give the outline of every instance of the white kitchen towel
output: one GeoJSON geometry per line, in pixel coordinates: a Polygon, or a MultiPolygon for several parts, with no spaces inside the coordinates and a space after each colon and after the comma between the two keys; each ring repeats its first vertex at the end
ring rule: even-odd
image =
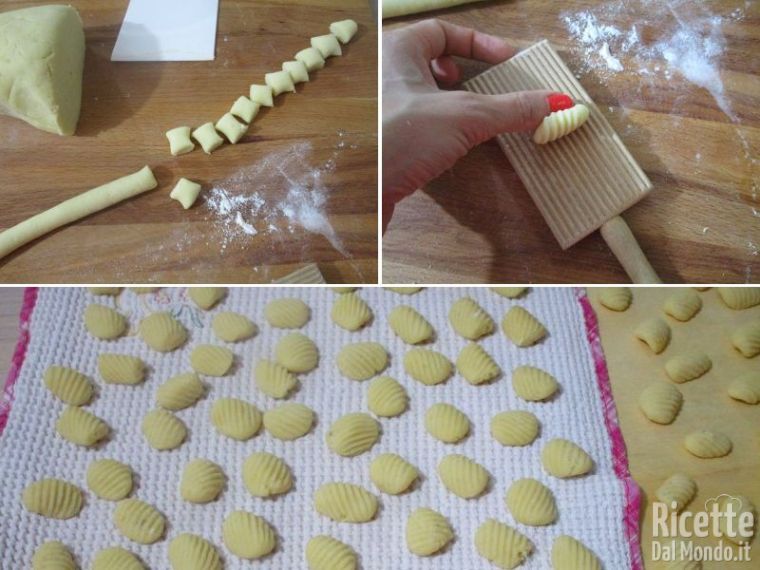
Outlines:
{"type": "Polygon", "coordinates": [[[59,539],[72,548],[84,568],[99,549],[118,544],[138,554],[151,569],[169,568],[166,551],[169,541],[183,531],[204,536],[219,547],[227,568],[305,569],[304,548],[310,537],[324,532],[352,546],[360,555],[362,569],[485,569],[492,566],[475,551],[472,538],[478,526],[490,516],[518,528],[536,547],[524,569],[549,569],[552,539],[563,533],[577,537],[599,555],[607,570],[641,567],[638,542],[638,492],[628,473],[624,446],[618,429],[593,313],[583,292],[568,288],[534,288],[522,299],[508,300],[484,288],[429,288],[409,297],[379,288],[364,288],[357,293],[371,305],[375,320],[360,332],[348,332],[331,323],[330,310],[337,293],[327,288],[231,288],[225,300],[208,313],[197,309],[182,289],[165,289],[141,297],[126,289],[118,298],[96,297],[83,288],[45,288],[27,291],[21,338],[0,412],[0,462],[0,553],[3,570],[28,568],[33,552],[44,540],[59,539]],[[254,388],[250,374],[257,359],[272,357],[276,341],[289,331],[271,328],[263,317],[268,300],[289,296],[302,298],[312,309],[311,319],[302,331],[320,346],[320,366],[300,379],[300,389],[289,399],[314,408],[318,421],[312,433],[294,442],[277,441],[264,431],[246,443],[230,440],[213,431],[208,418],[212,402],[223,395],[244,398],[266,411],[277,403],[254,388]],[[505,371],[501,378],[486,386],[472,386],[456,374],[444,384],[429,388],[408,377],[403,368],[403,354],[410,348],[394,335],[387,324],[388,311],[402,303],[413,306],[431,322],[438,333],[431,347],[454,360],[467,342],[452,331],[446,316],[453,301],[468,294],[498,322],[512,305],[522,305],[546,325],[550,336],[533,348],[516,348],[500,330],[480,342],[505,371]],[[230,377],[205,379],[210,389],[205,399],[178,414],[190,430],[189,440],[176,451],[158,452],[149,447],[140,434],[141,417],[154,406],[155,389],[166,379],[189,369],[188,354],[199,343],[223,344],[214,337],[209,322],[220,310],[241,312],[255,321],[261,330],[252,340],[229,345],[238,360],[230,377]],[[370,452],[355,458],[340,458],[329,451],[324,440],[330,424],[344,413],[366,410],[367,383],[343,378],[335,366],[337,351],[348,342],[373,339],[386,346],[392,358],[387,373],[402,382],[410,394],[410,409],[399,418],[381,419],[382,437],[370,452]],[[41,377],[50,364],[67,365],[98,379],[96,359],[103,350],[139,355],[150,366],[146,383],[137,387],[102,385],[89,409],[113,426],[112,439],[99,449],[83,449],[57,437],[53,424],[64,406],[45,389],[41,377]],[[129,463],[139,477],[134,496],[155,505],[169,519],[167,538],[153,546],[138,545],[119,535],[110,519],[115,504],[95,498],[86,488],[85,475],[88,464],[96,458],[113,458],[129,463]],[[317,487],[333,480],[359,484],[379,495],[381,507],[375,520],[365,524],[335,523],[314,512],[311,496],[317,487]],[[241,508],[265,517],[277,530],[280,545],[272,556],[253,564],[235,557],[222,545],[221,526],[227,513],[241,508]],[[26,512],[19,499],[26,485],[43,477],[60,477],[79,485],[86,493],[85,507],[77,518],[60,522],[26,512]],[[548,527],[529,527],[516,523],[503,502],[509,483],[525,476],[541,480],[556,494],[559,520],[548,527]],[[271,501],[252,497],[241,483],[241,465],[250,452],[269,450],[289,463],[296,479],[293,491],[271,501]],[[410,554],[405,545],[405,522],[410,511],[425,505],[448,516],[457,534],[454,544],[439,555],[423,559],[410,554]],[[486,467],[493,477],[491,491],[475,500],[463,500],[448,492],[437,479],[436,465],[448,453],[464,453],[486,467]],[[187,504],[179,498],[178,483],[184,463],[200,456],[222,465],[230,481],[219,501],[205,505],[187,504]],[[422,482],[417,490],[397,497],[377,493],[368,476],[369,461],[381,452],[397,452],[421,469],[422,482]],[[590,452],[596,465],[594,473],[571,481],[552,478],[541,469],[540,448],[554,436],[571,439],[590,452]],[[185,347],[166,355],[150,350],[133,332],[141,317],[155,310],[170,310],[191,330],[185,347]],[[492,415],[511,408],[535,412],[542,424],[539,440],[524,448],[503,447],[490,437],[489,424],[492,415]],[[424,432],[424,411],[435,402],[450,402],[468,414],[473,426],[470,436],[460,445],[442,444],[424,432]],[[560,394],[546,403],[527,403],[516,397],[510,382],[511,370],[522,364],[536,365],[553,374],[561,384],[560,394]],[[96,341],[83,329],[82,314],[92,301],[113,306],[129,317],[132,334],[116,341],[96,341]]]}

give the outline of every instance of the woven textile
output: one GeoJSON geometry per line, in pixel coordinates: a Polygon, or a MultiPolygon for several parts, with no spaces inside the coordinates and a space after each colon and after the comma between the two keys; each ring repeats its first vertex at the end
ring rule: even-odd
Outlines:
{"type": "Polygon", "coordinates": [[[24,362],[12,375],[12,405],[0,443],[0,553],[2,570],[28,568],[34,550],[45,540],[59,539],[71,547],[83,567],[88,567],[96,551],[118,544],[139,555],[151,569],[168,569],[167,542],[182,532],[198,533],[218,545],[228,569],[253,567],[225,550],[220,536],[226,514],[238,508],[263,516],[278,530],[278,551],[254,566],[281,569],[306,568],[303,552],[308,539],[317,534],[328,534],[351,545],[360,555],[362,569],[483,569],[491,566],[476,553],[472,539],[479,524],[491,517],[516,527],[533,541],[536,550],[523,567],[529,569],[550,568],[551,541],[560,534],[572,534],[596,552],[607,568],[639,568],[635,515],[638,495],[629,475],[596,332],[594,315],[582,293],[572,289],[535,289],[519,300],[504,299],[485,288],[430,288],[408,297],[376,287],[358,291],[374,310],[374,321],[359,332],[348,332],[331,323],[330,310],[336,294],[327,288],[232,288],[225,300],[208,313],[197,309],[180,288],[140,296],[125,290],[119,298],[95,297],[83,288],[41,289],[28,322],[28,346],[16,353],[24,362]],[[318,423],[309,435],[293,442],[278,441],[263,431],[245,443],[219,436],[209,423],[209,409],[218,397],[240,397],[266,410],[278,403],[255,389],[250,376],[258,358],[273,358],[276,341],[289,332],[270,327],[262,316],[268,300],[289,296],[302,298],[312,309],[312,318],[302,331],[315,341],[321,353],[317,370],[299,377],[301,387],[288,399],[314,408],[318,423]],[[537,316],[551,333],[539,346],[522,349],[511,344],[500,330],[479,342],[499,363],[504,374],[490,385],[472,386],[456,374],[443,385],[428,388],[404,373],[402,356],[410,348],[394,335],[387,323],[387,315],[398,303],[412,305],[432,323],[437,333],[431,347],[454,361],[467,341],[454,333],[446,317],[453,300],[469,294],[499,323],[509,307],[519,304],[537,316]],[[392,356],[386,373],[400,381],[410,393],[410,409],[399,418],[381,419],[382,437],[370,452],[355,458],[338,457],[327,449],[325,437],[331,423],[345,413],[367,410],[367,383],[344,379],[335,366],[337,352],[345,343],[368,340],[380,341],[392,356]],[[106,351],[137,355],[150,365],[146,383],[136,387],[99,384],[97,396],[88,409],[111,424],[113,437],[99,449],[82,449],[57,436],[53,425],[64,406],[46,390],[41,379],[49,364],[71,366],[97,380],[97,355],[106,351]],[[158,452],[149,447],[139,431],[143,415],[153,407],[157,386],[172,376],[189,370],[189,352],[198,343],[226,344],[236,355],[235,369],[229,377],[203,379],[210,388],[205,400],[177,414],[189,426],[190,438],[176,451],[158,452]],[[130,464],[139,477],[134,496],[155,505],[169,520],[167,539],[150,546],[138,545],[119,535],[110,519],[115,504],[95,498],[85,485],[87,464],[97,458],[113,458],[130,464]],[[83,310],[93,300],[119,309],[129,320],[133,332],[143,315],[158,310],[171,310],[190,330],[190,339],[182,349],[164,355],[151,350],[134,334],[112,342],[90,338],[82,323],[83,310]],[[311,496],[322,483],[340,481],[359,484],[380,496],[381,507],[375,520],[365,524],[334,523],[314,511],[311,496]],[[26,484],[46,476],[72,481],[87,492],[81,516],[67,521],[50,520],[25,512],[19,499],[26,484]],[[508,484],[521,477],[534,477],[553,489],[560,513],[557,523],[540,529],[517,524],[503,503],[508,484]],[[407,514],[424,505],[447,515],[456,532],[456,540],[443,554],[425,559],[409,554],[404,541],[407,514]],[[241,466],[253,451],[268,451],[285,459],[295,475],[295,489],[273,501],[251,497],[242,483],[241,466]],[[486,467],[493,477],[490,491],[477,499],[463,500],[448,492],[438,480],[436,465],[448,453],[463,453],[486,467]],[[221,464],[230,480],[220,499],[204,506],[182,502],[178,487],[183,466],[193,458],[206,458],[221,464]],[[548,477],[540,465],[540,448],[553,437],[572,439],[588,451],[595,461],[595,472],[572,481],[548,477]],[[423,482],[415,491],[399,496],[381,495],[368,478],[371,459],[383,452],[399,453],[421,470],[423,482]],[[489,434],[489,421],[494,414],[514,408],[534,412],[542,424],[539,440],[524,448],[501,447],[489,434]],[[443,444],[424,430],[424,412],[435,402],[449,402],[465,412],[473,423],[469,437],[458,445],[443,444]],[[550,402],[530,403],[520,400],[511,388],[510,371],[521,364],[535,365],[555,375],[562,389],[550,402]],[[244,313],[259,326],[259,334],[247,341],[230,345],[217,340],[209,325],[214,314],[220,310],[244,313]]]}

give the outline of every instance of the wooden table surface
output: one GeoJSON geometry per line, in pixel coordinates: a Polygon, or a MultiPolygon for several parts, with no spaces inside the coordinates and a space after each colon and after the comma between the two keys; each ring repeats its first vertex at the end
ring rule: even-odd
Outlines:
{"type": "MultiPolygon", "coordinates": [[[[523,48],[546,37],[558,50],[653,182],[654,192],[626,212],[625,217],[656,270],[666,282],[703,283],[760,282],[760,88],[760,3],[726,0],[711,2],[630,2],[513,0],[486,2],[384,22],[385,31],[430,16],[498,35],[523,48]],[[673,38],[679,30],[691,41],[721,49],[720,78],[713,77],[715,93],[723,86],[723,98],[735,120],[729,118],[709,92],[674,71],[655,46],[673,38]],[[607,37],[611,56],[618,59],[623,71],[616,71],[598,55],[607,37]],[[638,40],[625,48],[634,26],[638,40]]],[[[561,250],[496,141],[487,142],[474,150],[448,172],[399,205],[383,241],[383,280],[389,283],[563,282],[568,283],[624,282],[628,279],[597,232],[566,251],[561,250]]],[[[486,68],[482,65],[463,64],[465,80],[486,68]]],[[[689,45],[672,39],[669,46],[689,45]]]]}
{"type": "MultiPolygon", "coordinates": [[[[730,332],[738,325],[760,317],[760,306],[742,311],[729,310],[720,300],[715,289],[702,292],[703,308],[690,322],[680,323],[664,315],[662,307],[667,297],[676,291],[671,288],[636,288],[631,308],[619,314],[600,306],[594,290],[588,292],[599,318],[600,331],[618,414],[627,449],[631,473],[643,492],[642,498],[641,539],[646,568],[659,568],[652,560],[652,506],[657,488],[674,473],[685,473],[697,483],[698,493],[686,510],[695,514],[705,510],[705,501],[721,494],[744,495],[760,507],[760,405],[750,405],[730,399],[726,388],[737,375],[757,369],[757,359],[743,358],[729,343],[730,332]],[[638,401],[641,391],[652,382],[669,382],[663,367],[670,357],[688,350],[702,351],[711,358],[714,367],[702,377],[677,386],[684,398],[682,409],[674,422],[668,426],[651,423],[640,411],[638,401]],[[684,436],[698,429],[721,430],[733,440],[733,451],[720,459],[699,459],[688,453],[683,446],[684,436]],[[653,316],[665,318],[672,328],[672,341],[663,353],[655,355],[632,334],[638,323],[653,316]]],[[[704,562],[705,570],[747,570],[758,567],[758,541],[756,536],[751,552],[753,562],[704,562]]],[[[694,545],[715,547],[719,541],[713,537],[694,539],[694,545]]],[[[669,544],[668,539],[656,539],[663,544],[669,544]]]]}
{"type": "MultiPolygon", "coordinates": [[[[270,282],[309,262],[317,262],[329,282],[377,282],[377,27],[368,0],[221,0],[214,62],[110,62],[110,57],[128,2],[124,0],[70,0],[83,19],[87,41],[81,114],[76,137],[62,137],[39,131],[18,120],[0,116],[0,167],[4,205],[0,214],[0,227],[9,227],[72,196],[150,165],[159,181],[158,189],[54,232],[0,260],[0,283],[161,282],[165,283],[270,282]],[[226,145],[208,157],[199,147],[190,154],[172,158],[163,132],[179,125],[195,126],[221,118],[239,95],[247,95],[250,83],[263,83],[264,73],[277,70],[314,36],[327,33],[330,22],[351,17],[359,23],[359,32],[341,57],[333,58],[294,94],[278,96],[275,108],[262,111],[245,137],[236,145],[226,145]],[[187,212],[167,195],[182,176],[203,183],[203,198],[187,212]],[[236,211],[257,228],[259,234],[252,238],[235,222],[236,211]],[[233,203],[232,209],[219,205],[225,194],[233,203]]],[[[1,11],[50,2],[5,1],[1,11]]]]}

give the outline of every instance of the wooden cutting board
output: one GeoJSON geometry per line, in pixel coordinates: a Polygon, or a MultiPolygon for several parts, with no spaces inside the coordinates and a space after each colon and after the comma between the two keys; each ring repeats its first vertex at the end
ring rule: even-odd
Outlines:
{"type": "MultiPolygon", "coordinates": [[[[159,182],[158,189],[50,234],[0,261],[0,282],[33,283],[129,282],[200,283],[271,282],[314,261],[329,282],[377,282],[377,24],[366,0],[272,0],[265,2],[226,0],[220,2],[215,61],[203,62],[110,62],[110,56],[128,0],[70,0],[83,19],[87,40],[82,112],[76,137],[59,137],[34,129],[20,121],[0,116],[0,167],[4,205],[0,214],[0,228],[6,228],[75,195],[150,164],[159,182]],[[199,148],[187,155],[171,157],[164,131],[179,125],[196,125],[221,117],[239,95],[247,94],[250,83],[262,83],[265,72],[277,70],[314,36],[327,33],[330,22],[351,17],[359,23],[359,33],[341,57],[333,58],[294,94],[279,96],[275,108],[262,111],[243,140],[206,156],[199,148]],[[213,186],[234,194],[257,192],[265,204],[243,222],[255,225],[259,235],[251,237],[217,199],[215,208],[202,201],[187,212],[167,195],[181,176],[202,182],[206,198],[213,186]],[[316,222],[309,231],[293,219],[316,222]],[[322,197],[308,193],[320,185],[322,197]]],[[[0,7],[2,11],[48,3],[38,1],[10,1],[0,7]]]]}

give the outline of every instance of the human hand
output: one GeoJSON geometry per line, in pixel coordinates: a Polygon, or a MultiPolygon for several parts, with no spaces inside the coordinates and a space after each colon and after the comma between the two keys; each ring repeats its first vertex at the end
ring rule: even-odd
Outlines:
{"type": "Polygon", "coordinates": [[[499,38],[439,20],[427,20],[383,34],[383,232],[387,226],[396,203],[444,172],[473,147],[503,132],[533,131],[550,112],[571,107],[573,103],[569,96],[548,91],[530,91],[496,95],[485,95],[462,91],[447,91],[439,89],[439,84],[450,86],[459,81],[461,73],[452,56],[458,56],[496,64],[511,58],[518,51],[499,38]]]}

